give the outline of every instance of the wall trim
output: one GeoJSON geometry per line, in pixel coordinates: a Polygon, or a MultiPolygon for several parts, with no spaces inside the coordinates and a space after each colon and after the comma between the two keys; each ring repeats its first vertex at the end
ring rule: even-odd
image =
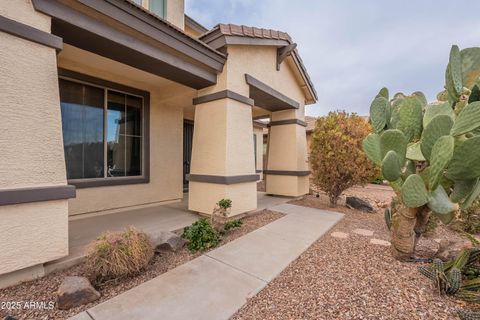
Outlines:
{"type": "Polygon", "coordinates": [[[264,174],[271,175],[275,175],[292,176],[296,176],[298,177],[311,175],[309,170],[303,171],[298,171],[280,170],[264,170],[264,174]]]}
{"type": "Polygon", "coordinates": [[[289,119],[285,120],[273,121],[268,124],[268,127],[281,125],[296,124],[305,127],[307,127],[307,123],[306,122],[299,119],[289,119]]]}
{"type": "Polygon", "coordinates": [[[57,50],[63,50],[63,40],[59,37],[30,26],[11,19],[5,17],[0,14],[0,31],[2,31],[26,40],[34,42],[57,50]]]}
{"type": "Polygon", "coordinates": [[[219,100],[227,98],[238,101],[245,104],[252,106],[254,105],[254,101],[250,98],[237,93],[230,90],[224,90],[222,91],[217,92],[210,94],[205,95],[193,99],[192,103],[195,105],[201,104],[217,100],[219,100]]]}
{"type": "Polygon", "coordinates": [[[259,180],[260,176],[256,174],[230,176],[208,175],[196,174],[191,174],[187,175],[187,180],[194,182],[200,182],[218,184],[222,184],[227,185],[248,182],[255,182],[259,180]]]}
{"type": "Polygon", "coordinates": [[[250,88],[249,97],[255,101],[255,105],[266,109],[270,111],[279,111],[289,109],[297,109],[300,107],[300,103],[281,93],[265,83],[259,80],[248,74],[245,74],[245,79],[250,88]]]}
{"type": "Polygon", "coordinates": [[[262,170],[258,170],[257,168],[256,173],[262,173],[264,171],[262,170]]]}
{"type": "Polygon", "coordinates": [[[76,197],[76,190],[75,186],[69,185],[64,185],[60,186],[52,186],[32,187],[26,188],[6,189],[0,190],[0,205],[12,205],[26,203],[45,201],[60,200],[68,199],[76,197]]]}

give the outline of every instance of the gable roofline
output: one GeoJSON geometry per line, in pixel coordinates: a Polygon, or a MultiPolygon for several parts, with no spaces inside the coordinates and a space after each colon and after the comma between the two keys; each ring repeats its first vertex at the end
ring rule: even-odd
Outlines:
{"type": "Polygon", "coordinates": [[[205,33],[209,30],[208,29],[198,22],[186,14],[184,15],[185,25],[197,32],[201,34],[205,33]]]}
{"type": "MultiPolygon", "coordinates": [[[[294,43],[292,39],[288,33],[270,29],[251,27],[241,25],[227,24],[218,24],[213,28],[200,36],[199,39],[215,49],[218,49],[226,45],[255,45],[274,46],[278,48],[285,47],[294,43]]],[[[313,83],[296,47],[291,52],[291,56],[304,82],[307,89],[311,96],[309,103],[315,103],[318,99],[318,97],[313,83]]]]}

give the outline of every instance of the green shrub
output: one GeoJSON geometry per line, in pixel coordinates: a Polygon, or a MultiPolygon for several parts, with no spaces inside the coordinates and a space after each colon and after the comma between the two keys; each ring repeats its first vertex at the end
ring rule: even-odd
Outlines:
{"type": "Polygon", "coordinates": [[[225,210],[226,210],[232,207],[232,200],[230,199],[221,199],[217,204],[219,207],[225,210]]]}
{"type": "Polygon", "coordinates": [[[206,250],[213,247],[217,246],[221,239],[220,235],[217,230],[214,229],[210,223],[207,218],[203,218],[190,225],[192,226],[185,227],[182,236],[184,238],[188,241],[188,249],[193,253],[200,251],[206,250]]]}
{"type": "Polygon", "coordinates": [[[94,283],[100,283],[109,280],[119,278],[137,273],[146,267],[154,254],[154,249],[149,237],[144,233],[132,227],[130,227],[121,232],[106,232],[101,235],[88,246],[85,267],[87,277],[94,283]]]}
{"type": "Polygon", "coordinates": [[[237,219],[238,220],[232,220],[225,223],[223,228],[225,231],[229,231],[228,230],[241,227],[243,223],[242,221],[237,219]]]}

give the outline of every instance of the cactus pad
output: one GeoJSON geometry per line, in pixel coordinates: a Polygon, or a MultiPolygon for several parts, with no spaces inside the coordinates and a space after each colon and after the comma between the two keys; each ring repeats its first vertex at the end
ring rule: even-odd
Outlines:
{"type": "Polygon", "coordinates": [[[436,215],[442,222],[446,224],[450,223],[453,218],[453,212],[459,209],[459,205],[451,202],[443,186],[439,185],[434,191],[430,193],[430,198],[428,202],[428,206],[436,215]]]}
{"type": "Polygon", "coordinates": [[[391,181],[395,181],[400,178],[401,174],[401,168],[400,159],[398,155],[395,151],[391,150],[389,151],[388,151],[385,157],[382,162],[382,173],[386,180],[391,181]]]}
{"type": "Polygon", "coordinates": [[[428,203],[429,200],[428,193],[422,178],[416,174],[408,176],[401,188],[401,193],[402,199],[405,205],[410,208],[414,208],[422,206],[428,203]]]}
{"type": "Polygon", "coordinates": [[[381,96],[388,100],[389,98],[389,93],[388,88],[384,87],[382,88],[381,88],[377,96],[381,96]]]}
{"type": "Polygon", "coordinates": [[[423,92],[419,91],[417,91],[412,93],[412,96],[416,97],[420,102],[423,105],[421,106],[426,106],[428,102],[427,101],[426,97],[423,92]]]}
{"type": "Polygon", "coordinates": [[[472,190],[472,191],[461,205],[461,208],[464,209],[468,208],[473,202],[476,199],[480,196],[480,179],[477,179],[477,181],[472,190]]]}
{"type": "Polygon", "coordinates": [[[388,100],[380,95],[374,99],[370,107],[370,120],[374,129],[375,133],[381,133],[385,127],[387,122],[386,120],[388,100]]]}
{"type": "Polygon", "coordinates": [[[452,201],[458,203],[465,199],[471,194],[474,189],[474,188],[477,183],[478,179],[473,179],[471,180],[459,180],[454,182],[454,185],[452,193],[451,193],[450,197],[452,201]]]}
{"type": "Polygon", "coordinates": [[[449,64],[448,65],[446,78],[447,82],[447,89],[449,92],[449,94],[453,94],[457,97],[461,95],[463,89],[462,72],[462,64],[460,52],[458,46],[453,45],[450,52],[449,64]]]}
{"type": "Polygon", "coordinates": [[[383,132],[380,138],[380,150],[383,159],[389,151],[392,150],[396,152],[399,159],[400,165],[402,166],[405,160],[407,144],[407,141],[402,131],[395,129],[391,129],[383,132]]]}
{"type": "Polygon", "coordinates": [[[412,143],[408,145],[406,154],[406,158],[411,160],[418,161],[424,161],[426,160],[421,151],[421,143],[419,142],[415,142],[417,143],[412,143]]]}
{"type": "Polygon", "coordinates": [[[447,101],[441,104],[430,104],[425,108],[425,112],[423,120],[423,127],[426,128],[430,122],[435,116],[440,115],[448,115],[452,117],[452,119],[455,119],[455,114],[451,106],[450,102],[447,101]]]}
{"type": "Polygon", "coordinates": [[[456,141],[455,145],[454,154],[446,173],[447,177],[452,180],[468,180],[480,177],[480,136],[475,136],[475,137],[461,141],[456,141]]]}
{"type": "Polygon", "coordinates": [[[434,145],[432,149],[430,161],[429,182],[429,190],[435,190],[439,182],[444,170],[452,159],[454,150],[454,138],[451,136],[444,136],[440,137],[434,145]]]}
{"type": "Polygon", "coordinates": [[[443,136],[449,135],[451,129],[453,125],[453,121],[451,117],[447,115],[437,115],[431,120],[427,126],[423,131],[421,142],[421,151],[425,158],[429,160],[431,155],[432,149],[437,140],[438,139],[443,136]]]}
{"type": "Polygon", "coordinates": [[[467,48],[460,51],[461,58],[462,62],[462,78],[463,86],[471,89],[478,80],[480,76],[480,48],[475,47],[473,48],[467,48]]]}
{"type": "Polygon", "coordinates": [[[454,136],[458,136],[474,130],[480,127],[480,102],[474,102],[470,104],[463,108],[463,109],[460,113],[456,119],[454,124],[451,130],[451,134],[454,136]]]}
{"type": "Polygon", "coordinates": [[[380,149],[380,137],[378,134],[374,133],[370,133],[363,141],[362,143],[363,149],[369,159],[378,165],[381,165],[383,157],[382,157],[380,149]]]}
{"type": "Polygon", "coordinates": [[[392,118],[392,126],[397,129],[401,130],[409,142],[412,138],[416,138],[420,136],[422,130],[423,114],[423,108],[421,103],[415,96],[410,96],[403,99],[397,109],[393,111],[392,118]]]}

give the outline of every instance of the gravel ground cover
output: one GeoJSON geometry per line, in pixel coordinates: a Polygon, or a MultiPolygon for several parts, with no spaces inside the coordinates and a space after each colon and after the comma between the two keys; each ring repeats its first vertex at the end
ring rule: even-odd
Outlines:
{"type": "MultiPolygon", "coordinates": [[[[163,251],[159,254],[155,255],[151,264],[141,273],[135,276],[130,277],[108,282],[96,289],[101,293],[101,298],[95,302],[67,310],[60,310],[55,307],[51,310],[48,309],[44,310],[32,309],[12,310],[0,309],[0,320],[8,315],[12,316],[19,320],[22,319],[48,320],[53,319],[66,319],[101,302],[111,298],[121,293],[191,260],[206,252],[191,254],[186,247],[181,250],[176,252],[163,251]]],[[[82,264],[63,271],[56,272],[42,278],[0,290],[0,303],[11,301],[24,303],[30,301],[47,303],[56,300],[56,291],[65,276],[82,275],[83,264],[82,264]]],[[[283,216],[284,215],[279,213],[265,210],[245,217],[241,219],[243,223],[241,228],[234,229],[224,236],[220,245],[223,245],[237,238],[263,226],[283,216]]]]}
{"type": "MultiPolygon", "coordinates": [[[[439,296],[429,281],[417,271],[417,264],[397,262],[391,256],[389,247],[369,243],[372,238],[389,241],[389,233],[385,225],[380,207],[376,213],[363,213],[339,205],[335,210],[345,213],[345,218],[307,250],[264,289],[251,299],[231,319],[346,319],[443,319],[456,319],[455,310],[465,304],[449,297],[439,296]],[[353,233],[354,229],[366,229],[375,232],[371,237],[353,233]],[[348,233],[348,238],[331,237],[334,232],[348,233]]],[[[328,198],[323,194],[318,198],[311,196],[290,202],[294,204],[332,210],[328,205],[328,198]]],[[[365,194],[373,198],[372,189],[352,188],[346,193],[361,197],[365,194]]],[[[378,197],[386,199],[394,194],[387,188],[373,188],[378,197]]],[[[439,234],[449,236],[448,231],[441,230],[439,234]]]]}

